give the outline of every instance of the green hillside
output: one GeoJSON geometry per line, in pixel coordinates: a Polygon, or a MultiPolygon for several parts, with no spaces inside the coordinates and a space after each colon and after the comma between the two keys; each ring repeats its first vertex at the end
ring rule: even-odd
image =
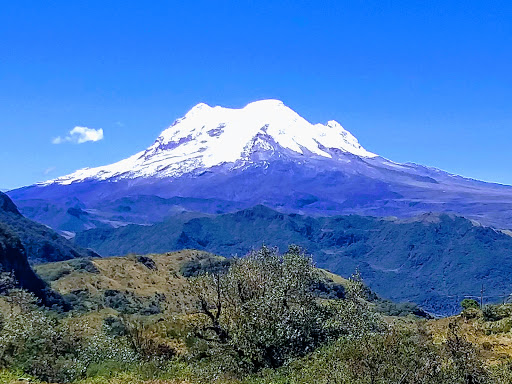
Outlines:
{"type": "Polygon", "coordinates": [[[349,279],[313,267],[310,259],[294,246],[285,254],[281,255],[266,247],[240,259],[228,259],[201,251],[185,250],[173,253],[90,259],[81,259],[38,265],[35,271],[75,306],[72,312],[65,314],[38,308],[30,297],[15,290],[0,297],[0,382],[11,383],[25,382],[84,383],[137,383],[152,384],[203,383],[210,382],[230,384],[297,383],[420,383],[425,384],[509,383],[512,378],[512,309],[511,305],[489,306],[482,311],[472,308],[455,317],[434,320],[414,316],[410,308],[381,300],[362,283],[357,274],[349,279]]]}
{"type": "Polygon", "coordinates": [[[115,229],[96,229],[79,233],[75,240],[78,245],[91,248],[103,255],[120,255],[132,252],[141,253],[164,252],[189,248],[198,249],[225,256],[242,255],[264,244],[277,247],[283,251],[292,243],[304,247],[313,257],[318,266],[347,277],[358,268],[370,287],[381,296],[396,301],[411,301],[436,314],[453,314],[460,310],[459,301],[466,295],[477,295],[483,283],[488,296],[499,296],[510,291],[509,277],[512,272],[512,237],[488,227],[480,226],[465,218],[444,214],[438,215],[430,214],[409,220],[386,219],[359,216],[311,217],[294,214],[283,214],[262,206],[230,214],[193,218],[182,216],[171,217],[165,222],[151,226],[140,226],[132,225],[115,229]]]}

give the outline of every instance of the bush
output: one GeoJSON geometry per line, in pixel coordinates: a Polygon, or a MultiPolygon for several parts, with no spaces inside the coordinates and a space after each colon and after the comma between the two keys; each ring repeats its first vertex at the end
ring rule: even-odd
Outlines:
{"type": "Polygon", "coordinates": [[[486,332],[486,334],[509,333],[511,331],[512,327],[512,318],[508,317],[495,321],[485,323],[484,327],[486,332]]]}
{"type": "Polygon", "coordinates": [[[224,258],[217,257],[207,254],[200,254],[197,258],[188,261],[183,264],[180,269],[180,273],[185,277],[195,277],[207,274],[221,274],[227,272],[231,263],[231,260],[224,258]]]}
{"type": "Polygon", "coordinates": [[[378,383],[401,383],[444,384],[449,381],[450,375],[443,366],[443,361],[437,348],[425,334],[395,329],[380,333],[368,333],[358,338],[345,336],[332,343],[321,348],[304,358],[292,362],[278,373],[268,372],[268,377],[261,381],[268,383],[278,382],[299,384],[314,383],[320,384],[341,383],[359,384],[378,383]]]}
{"type": "Polygon", "coordinates": [[[152,258],[145,256],[137,256],[137,262],[141,263],[142,264],[147,268],[151,270],[157,270],[157,266],[155,262],[152,258]]]}
{"type": "Polygon", "coordinates": [[[479,309],[471,308],[467,308],[469,309],[465,309],[461,314],[462,317],[466,319],[475,319],[481,317],[481,312],[479,309]]]}
{"type": "Polygon", "coordinates": [[[387,300],[379,300],[375,302],[375,309],[380,313],[390,316],[398,316],[403,317],[411,315],[418,317],[425,318],[431,318],[431,316],[420,308],[419,308],[417,304],[407,302],[401,303],[395,303],[391,301],[387,300]]]}
{"type": "Polygon", "coordinates": [[[199,349],[215,357],[223,366],[223,370],[242,371],[255,371],[267,367],[274,368],[280,366],[292,358],[305,355],[324,343],[335,339],[343,334],[352,333],[363,328],[374,329],[378,322],[374,314],[367,310],[365,301],[361,299],[360,293],[365,291],[362,283],[354,280],[346,293],[347,299],[335,301],[328,304],[322,304],[315,296],[312,289],[318,281],[319,276],[310,259],[297,247],[292,246],[286,254],[280,256],[276,250],[264,247],[241,259],[235,259],[226,274],[208,274],[195,280],[195,287],[198,297],[198,309],[203,316],[195,331],[198,342],[199,349]],[[206,350],[200,348],[201,344],[206,345],[206,350]]]}
{"type": "Polygon", "coordinates": [[[66,327],[61,325],[54,319],[49,317],[42,311],[37,309],[36,305],[37,301],[32,295],[22,291],[17,291],[12,293],[9,299],[13,305],[8,313],[4,314],[4,321],[0,336],[0,367],[14,367],[46,381],[68,381],[75,378],[75,368],[72,362],[79,347],[78,339],[71,334],[66,327]]]}
{"type": "Polygon", "coordinates": [[[141,297],[136,295],[132,292],[126,291],[120,291],[111,289],[104,291],[104,304],[106,307],[114,309],[124,314],[132,314],[151,315],[158,314],[162,312],[161,304],[165,301],[165,295],[156,293],[152,296],[146,297],[141,297]]]}
{"type": "Polygon", "coordinates": [[[137,352],[139,356],[147,360],[155,359],[169,359],[176,355],[176,350],[157,337],[149,330],[144,319],[125,315],[119,319],[121,322],[128,340],[132,348],[137,352]]]}
{"type": "Polygon", "coordinates": [[[512,304],[504,304],[500,305],[486,305],[483,309],[483,316],[485,321],[497,321],[512,316],[512,304]]]}
{"type": "Polygon", "coordinates": [[[54,315],[37,307],[35,297],[23,291],[13,291],[8,298],[11,304],[9,309],[3,316],[3,326],[0,332],[0,368],[8,368],[24,372],[41,380],[51,382],[69,382],[85,376],[89,365],[99,362],[110,360],[116,361],[118,366],[136,361],[137,353],[132,350],[126,339],[110,337],[102,332],[93,332],[87,323],[82,323],[78,332],[69,327],[68,322],[59,319],[54,315]]]}
{"type": "Polygon", "coordinates": [[[473,299],[465,299],[461,301],[461,306],[464,310],[471,309],[479,309],[480,306],[479,305],[477,301],[473,299]]]}

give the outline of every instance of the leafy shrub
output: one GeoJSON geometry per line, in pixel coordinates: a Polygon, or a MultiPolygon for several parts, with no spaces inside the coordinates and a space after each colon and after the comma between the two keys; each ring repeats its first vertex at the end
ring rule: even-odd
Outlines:
{"type": "Polygon", "coordinates": [[[120,319],[122,323],[128,340],[135,351],[143,358],[147,360],[156,358],[161,359],[169,359],[176,355],[176,350],[150,332],[148,328],[146,322],[142,319],[136,317],[122,316],[120,319]]]}
{"type": "Polygon", "coordinates": [[[64,299],[69,303],[76,312],[84,313],[89,311],[101,309],[102,305],[101,301],[91,295],[88,289],[80,289],[72,291],[65,295],[64,294],[64,299]]]}
{"type": "Polygon", "coordinates": [[[511,331],[512,327],[512,318],[508,317],[505,317],[505,318],[498,320],[490,322],[485,323],[485,330],[487,334],[507,333],[511,331]]]}
{"type": "Polygon", "coordinates": [[[467,299],[467,298],[463,300],[462,299],[461,306],[464,310],[472,308],[475,309],[479,309],[480,306],[479,305],[477,301],[473,299],[467,299]]]}
{"type": "Polygon", "coordinates": [[[313,282],[311,288],[314,295],[321,298],[328,299],[341,299],[345,297],[345,289],[343,285],[335,283],[332,279],[325,278],[321,279],[318,279],[318,281],[313,282]]]}
{"type": "Polygon", "coordinates": [[[305,256],[298,247],[292,246],[286,254],[278,255],[277,250],[264,247],[241,259],[235,259],[225,274],[207,274],[194,281],[198,299],[198,308],[203,316],[196,329],[195,335],[199,341],[197,349],[213,356],[223,366],[222,370],[241,371],[255,371],[265,367],[277,367],[295,357],[301,356],[312,351],[318,346],[343,334],[353,333],[362,328],[374,329],[377,322],[374,313],[367,312],[366,302],[360,298],[365,291],[362,282],[353,280],[347,293],[347,299],[327,304],[319,302],[311,289],[319,279],[318,273],[313,266],[310,258],[305,256]]]}
{"type": "Polygon", "coordinates": [[[124,314],[131,314],[152,315],[157,314],[162,312],[161,303],[165,301],[165,295],[157,293],[150,297],[140,297],[129,291],[107,290],[104,293],[104,304],[105,306],[116,310],[124,314]]]}
{"type": "Polygon", "coordinates": [[[464,335],[461,334],[458,325],[453,322],[449,324],[449,333],[444,347],[447,354],[449,364],[452,369],[452,378],[458,380],[455,382],[472,383],[486,383],[490,382],[488,373],[485,369],[484,365],[481,359],[479,359],[475,346],[466,339],[464,335]]]}
{"type": "Polygon", "coordinates": [[[202,255],[195,259],[187,261],[181,266],[180,271],[181,275],[185,277],[195,277],[207,274],[218,274],[227,272],[231,263],[230,259],[216,257],[206,254],[201,257],[202,255]]]}
{"type": "Polygon", "coordinates": [[[106,334],[110,336],[124,336],[128,334],[128,331],[126,327],[124,322],[120,318],[113,316],[107,316],[103,321],[104,329],[106,334]]]}
{"type": "Polygon", "coordinates": [[[393,316],[398,316],[405,317],[403,316],[413,315],[418,317],[427,318],[431,318],[431,316],[420,308],[419,308],[417,304],[408,302],[402,303],[395,303],[391,301],[387,300],[379,300],[375,302],[375,307],[376,311],[386,315],[393,316]]]}
{"type": "Polygon", "coordinates": [[[475,319],[480,317],[481,316],[481,312],[479,309],[471,308],[467,308],[469,309],[465,309],[461,314],[462,317],[466,319],[475,319]]]}
{"type": "Polygon", "coordinates": [[[43,380],[49,380],[68,381],[74,378],[74,369],[71,362],[78,349],[78,340],[54,319],[49,317],[42,311],[37,309],[36,305],[37,301],[32,295],[22,291],[12,292],[9,298],[13,305],[10,310],[4,314],[3,325],[0,335],[0,367],[13,367],[22,370],[43,380]]]}
{"type": "Polygon", "coordinates": [[[115,360],[119,366],[136,361],[138,355],[130,346],[126,339],[110,337],[104,333],[91,331],[87,323],[82,323],[78,332],[70,327],[68,322],[60,320],[54,315],[37,307],[37,301],[32,295],[22,291],[15,291],[7,298],[10,302],[10,309],[4,313],[3,326],[0,332],[0,368],[9,368],[22,371],[41,380],[51,382],[69,382],[84,376],[89,366],[94,363],[100,361],[115,360]],[[92,336],[84,337],[84,333],[92,336]]]}
{"type": "Polygon", "coordinates": [[[75,271],[82,272],[94,273],[95,274],[99,273],[99,271],[90,258],[79,258],[77,259],[73,259],[68,261],[68,263],[75,271]]]}
{"type": "Polygon", "coordinates": [[[503,304],[501,305],[486,305],[483,309],[483,314],[484,320],[489,321],[497,321],[512,316],[512,304],[503,304]]]}

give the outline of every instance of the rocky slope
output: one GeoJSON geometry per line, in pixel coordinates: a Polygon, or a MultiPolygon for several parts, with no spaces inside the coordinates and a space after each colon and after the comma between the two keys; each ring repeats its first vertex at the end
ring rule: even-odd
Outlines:
{"type": "Polygon", "coordinates": [[[95,252],[78,247],[63,237],[47,226],[37,223],[24,217],[18,210],[16,206],[8,196],[0,192],[0,222],[19,238],[27,255],[28,260],[32,263],[37,263],[64,260],[81,257],[99,256],[95,252]]]}
{"type": "MultiPolygon", "coordinates": [[[[0,223],[0,271],[4,273],[12,274],[14,287],[19,287],[27,290],[33,293],[41,300],[43,304],[50,307],[54,305],[59,305],[65,308],[68,307],[59,295],[53,292],[46,283],[37,276],[31,268],[28,262],[26,252],[20,239],[4,224],[0,223]]],[[[7,289],[12,288],[9,284],[0,288],[7,289]]],[[[0,292],[2,294],[7,292],[0,292]]]]}

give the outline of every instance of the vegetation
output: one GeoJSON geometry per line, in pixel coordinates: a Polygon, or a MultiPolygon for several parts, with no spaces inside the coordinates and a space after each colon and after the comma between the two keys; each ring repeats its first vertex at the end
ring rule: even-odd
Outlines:
{"type": "Polygon", "coordinates": [[[364,301],[356,290],[360,288],[360,282],[351,283],[346,300],[336,302],[324,303],[318,300],[311,288],[320,279],[310,259],[303,254],[298,247],[291,247],[285,255],[278,255],[277,250],[264,247],[241,259],[236,259],[225,274],[206,274],[195,280],[194,284],[198,299],[197,306],[201,317],[194,334],[201,343],[198,349],[205,350],[218,361],[226,364],[224,369],[239,370],[246,372],[255,372],[263,368],[276,368],[293,358],[305,355],[326,342],[334,340],[345,334],[354,334],[364,328],[371,332],[379,328],[379,323],[375,316],[369,316],[364,301]]]}
{"type": "Polygon", "coordinates": [[[461,301],[461,306],[464,310],[471,309],[479,309],[480,306],[479,305],[477,301],[473,299],[465,299],[461,301]]]}
{"type": "Polygon", "coordinates": [[[467,384],[512,382],[512,346],[510,335],[512,312],[509,304],[488,306],[481,311],[470,306],[459,316],[434,320],[421,319],[412,315],[416,307],[410,304],[394,304],[377,298],[365,285],[357,272],[348,280],[314,267],[310,258],[297,247],[291,247],[282,255],[274,249],[264,247],[242,258],[236,258],[227,263],[217,256],[195,251],[184,251],[172,254],[64,262],[37,267],[52,287],[64,295],[74,294],[75,310],[65,313],[40,307],[35,296],[12,285],[7,274],[2,277],[4,292],[0,299],[0,382],[17,382],[20,378],[58,383],[204,383],[211,382],[236,384],[291,383],[384,383],[467,384]],[[159,301],[159,312],[143,311],[152,300],[159,301]],[[81,295],[75,292],[78,286],[86,292],[81,295]]]}
{"type": "Polygon", "coordinates": [[[31,292],[35,295],[47,306],[56,306],[67,307],[60,296],[51,291],[45,282],[38,277],[31,268],[27,260],[26,252],[20,239],[11,229],[0,222],[0,294],[4,293],[10,289],[16,287],[25,289],[31,292]]]}
{"type": "Polygon", "coordinates": [[[174,249],[194,248],[225,256],[243,255],[262,245],[262,239],[284,252],[291,242],[307,249],[313,256],[318,266],[347,277],[359,266],[368,283],[378,294],[394,301],[413,301],[429,312],[438,315],[452,315],[460,311],[460,296],[478,294],[484,282],[487,297],[501,295],[509,288],[507,277],[512,271],[508,261],[512,248],[512,237],[491,228],[480,226],[464,218],[443,214],[439,215],[431,214],[405,220],[395,220],[353,215],[332,217],[311,217],[294,214],[286,214],[261,206],[237,212],[203,217],[189,217],[185,219],[180,214],[160,223],[147,226],[132,225],[111,229],[98,228],[78,233],[75,240],[78,245],[91,248],[105,256],[135,252],[143,254],[174,249]],[[404,279],[408,285],[404,288],[404,279]]]}

